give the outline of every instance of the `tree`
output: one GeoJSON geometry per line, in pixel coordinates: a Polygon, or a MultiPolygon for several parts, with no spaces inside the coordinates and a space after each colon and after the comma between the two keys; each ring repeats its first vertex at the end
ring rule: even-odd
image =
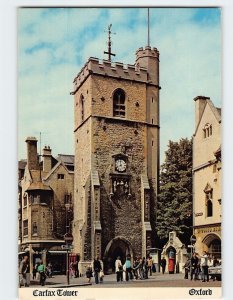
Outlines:
{"type": "Polygon", "coordinates": [[[169,232],[175,230],[183,243],[188,244],[190,237],[192,234],[192,140],[187,139],[182,139],[178,142],[169,141],[168,149],[165,153],[165,162],[161,165],[160,182],[160,189],[157,206],[157,233],[162,243],[163,243],[167,240],[169,232]]]}

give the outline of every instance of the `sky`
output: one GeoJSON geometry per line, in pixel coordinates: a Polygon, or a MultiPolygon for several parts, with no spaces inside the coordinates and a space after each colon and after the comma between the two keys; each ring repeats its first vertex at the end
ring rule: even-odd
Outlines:
{"type": "MultiPolygon", "coordinates": [[[[73,96],[69,95],[73,88],[73,80],[89,57],[106,58],[103,53],[107,48],[107,26],[112,23],[113,39],[112,51],[117,54],[113,61],[134,64],[136,49],[147,45],[147,8],[18,8],[18,159],[26,158],[26,137],[35,136],[40,140],[41,131],[41,146],[50,145],[54,156],[60,153],[65,154],[74,154],[74,127],[73,96]]],[[[217,107],[221,107],[221,65],[222,51],[221,28],[221,9],[217,8],[150,8],[150,45],[159,49],[160,55],[160,144],[161,162],[163,162],[169,140],[178,141],[182,138],[191,138],[194,132],[195,108],[194,98],[199,95],[208,96],[217,107]]]]}

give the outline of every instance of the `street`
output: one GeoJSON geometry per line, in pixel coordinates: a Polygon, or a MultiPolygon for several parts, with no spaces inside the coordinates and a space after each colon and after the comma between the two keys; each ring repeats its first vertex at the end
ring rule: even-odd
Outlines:
{"type": "MultiPolygon", "coordinates": [[[[87,280],[86,277],[74,278],[70,278],[70,287],[89,288],[114,288],[118,287],[122,288],[133,287],[221,287],[221,281],[215,281],[211,280],[208,282],[203,282],[200,280],[195,281],[188,279],[184,279],[184,274],[168,274],[154,273],[149,279],[143,280],[133,280],[126,282],[127,281],[120,282],[116,282],[116,275],[114,274],[109,275],[105,275],[103,283],[97,284],[94,283],[94,278],[91,279],[91,284],[87,284],[87,280]]],[[[51,278],[47,278],[45,285],[45,287],[50,287],[54,288],[59,287],[66,287],[67,279],[65,275],[57,275],[51,278]]],[[[30,287],[39,287],[39,282],[37,281],[31,281],[30,287]]]]}

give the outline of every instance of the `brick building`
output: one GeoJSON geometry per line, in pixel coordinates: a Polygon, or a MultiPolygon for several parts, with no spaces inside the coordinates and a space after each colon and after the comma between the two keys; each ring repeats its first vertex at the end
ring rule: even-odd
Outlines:
{"type": "Polygon", "coordinates": [[[210,98],[201,96],[195,98],[195,124],[196,129],[193,140],[193,211],[194,233],[197,237],[197,241],[195,245],[195,250],[201,254],[205,250],[214,256],[221,257],[221,216],[222,212],[221,201],[221,122],[221,109],[215,107],[210,98]]]}
{"type": "Polygon", "coordinates": [[[20,253],[28,252],[30,256],[30,261],[31,267],[37,260],[42,259],[46,262],[51,260],[56,270],[65,271],[65,252],[61,250],[61,245],[64,244],[64,235],[69,229],[72,218],[73,195],[74,181],[74,156],[70,155],[59,155],[56,159],[52,156],[50,147],[45,146],[42,155],[43,160],[40,163],[37,151],[37,139],[33,137],[26,138],[27,148],[27,158],[24,173],[22,171],[22,161],[19,165],[21,177],[19,184],[19,227],[20,253]]]}
{"type": "Polygon", "coordinates": [[[114,267],[114,262],[118,254],[124,261],[126,254],[145,256],[147,249],[153,245],[155,236],[155,213],[158,184],[159,154],[159,55],[158,49],[149,47],[141,48],[136,52],[136,61],[134,65],[124,65],[120,63],[112,63],[108,60],[100,61],[96,58],[90,58],[74,80],[74,103],[75,123],[74,127],[75,143],[74,218],[73,226],[74,244],[74,252],[79,252],[81,256],[80,269],[97,256],[102,257],[106,272],[111,272],[114,267]]]}

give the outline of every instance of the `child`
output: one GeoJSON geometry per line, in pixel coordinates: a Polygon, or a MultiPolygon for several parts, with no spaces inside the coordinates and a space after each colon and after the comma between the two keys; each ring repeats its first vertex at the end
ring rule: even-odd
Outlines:
{"type": "Polygon", "coordinates": [[[88,278],[88,283],[92,282],[91,281],[92,274],[92,270],[90,266],[88,268],[87,266],[86,274],[87,280],[88,278]]]}

